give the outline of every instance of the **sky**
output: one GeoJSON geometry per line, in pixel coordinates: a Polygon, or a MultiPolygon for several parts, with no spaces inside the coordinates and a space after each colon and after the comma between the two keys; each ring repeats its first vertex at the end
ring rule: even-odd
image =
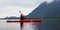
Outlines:
{"type": "Polygon", "coordinates": [[[20,13],[18,12],[21,11],[25,16],[32,12],[32,11],[42,3],[46,1],[48,3],[50,3],[54,1],[55,0],[0,0],[0,18],[2,18],[8,16],[15,16],[19,17],[20,13]]]}

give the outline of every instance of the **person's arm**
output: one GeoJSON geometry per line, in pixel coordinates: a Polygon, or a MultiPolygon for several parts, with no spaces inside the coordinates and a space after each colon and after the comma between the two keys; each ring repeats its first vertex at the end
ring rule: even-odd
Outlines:
{"type": "Polygon", "coordinates": [[[22,14],[20,15],[22,15],[24,19],[27,19],[21,11],[18,12],[22,14]]]}
{"type": "Polygon", "coordinates": [[[24,15],[20,10],[19,13],[21,13],[24,17],[24,15]]]}

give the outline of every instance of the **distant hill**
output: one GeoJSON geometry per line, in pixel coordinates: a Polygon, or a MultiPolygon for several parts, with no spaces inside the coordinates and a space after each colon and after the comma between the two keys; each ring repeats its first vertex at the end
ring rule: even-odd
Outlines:
{"type": "Polygon", "coordinates": [[[33,10],[35,11],[33,11],[28,15],[25,17],[34,18],[43,18],[48,17],[52,18],[50,17],[55,18],[60,16],[60,0],[56,0],[58,1],[54,0],[53,2],[48,4],[45,2],[44,2],[38,6],[38,7],[33,10]]]}
{"type": "Polygon", "coordinates": [[[15,16],[12,16],[8,17],[3,18],[5,19],[18,19],[20,18],[15,16]]]}

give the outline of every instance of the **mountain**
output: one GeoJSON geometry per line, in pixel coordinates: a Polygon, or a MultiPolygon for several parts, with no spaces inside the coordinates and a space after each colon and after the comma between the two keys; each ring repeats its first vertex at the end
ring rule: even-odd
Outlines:
{"type": "Polygon", "coordinates": [[[9,16],[5,17],[5,19],[19,19],[19,17],[13,16],[7,17],[9,16]]]}
{"type": "Polygon", "coordinates": [[[51,17],[55,18],[60,16],[60,0],[56,0],[58,1],[54,0],[53,2],[48,4],[47,2],[44,2],[38,6],[38,7],[33,10],[35,11],[33,11],[28,15],[25,17],[34,18],[42,18],[47,17],[51,17]]]}

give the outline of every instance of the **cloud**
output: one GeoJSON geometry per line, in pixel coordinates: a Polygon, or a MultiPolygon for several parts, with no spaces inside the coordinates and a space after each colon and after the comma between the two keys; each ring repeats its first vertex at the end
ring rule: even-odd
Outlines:
{"type": "Polygon", "coordinates": [[[35,9],[37,7],[39,7],[37,6],[45,1],[49,2],[47,1],[51,2],[48,0],[49,1],[45,0],[0,0],[0,17],[3,17],[12,15],[19,16],[19,11],[22,11],[24,15],[27,15],[33,11],[33,9],[35,9]]]}
{"type": "Polygon", "coordinates": [[[14,6],[18,6],[28,8],[28,7],[32,8],[38,4],[39,2],[39,0],[0,0],[1,5],[3,6],[7,5],[14,6]]]}
{"type": "Polygon", "coordinates": [[[19,14],[20,16],[19,11],[23,11],[21,12],[25,15],[27,15],[33,10],[29,8],[24,8],[17,6],[6,6],[2,8],[0,8],[0,17],[12,16],[19,16],[19,14]]]}
{"type": "Polygon", "coordinates": [[[48,4],[49,3],[51,3],[55,0],[46,0],[48,4]]]}

